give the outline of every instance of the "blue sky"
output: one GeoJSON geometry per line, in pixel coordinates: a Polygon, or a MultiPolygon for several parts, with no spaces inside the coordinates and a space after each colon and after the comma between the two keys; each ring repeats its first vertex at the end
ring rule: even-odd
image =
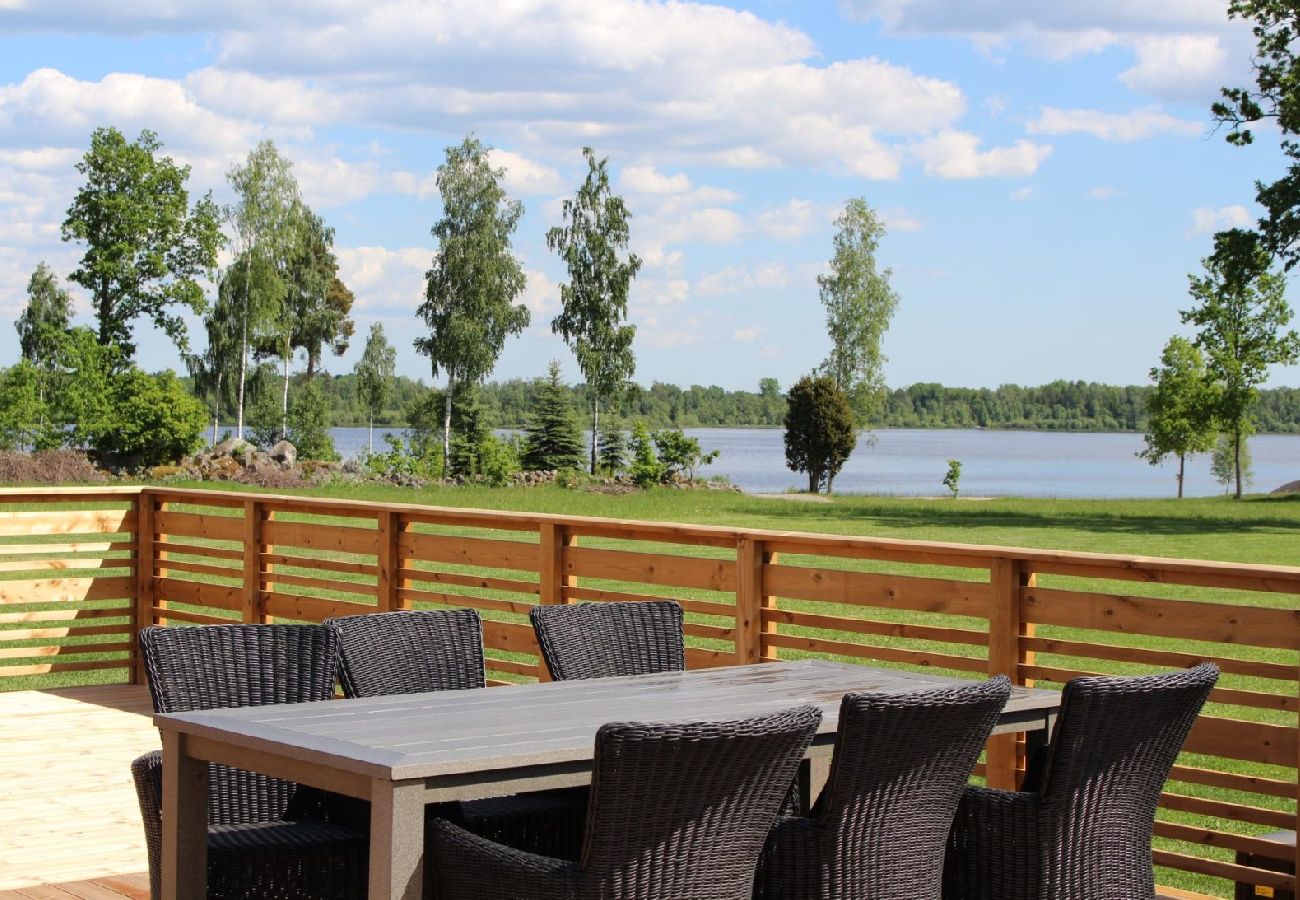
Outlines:
{"type": "MultiPolygon", "coordinates": [[[[284,0],[268,11],[253,1],[137,0],[125,9],[71,0],[0,0],[0,318],[17,316],[31,269],[43,258],[66,276],[80,254],[57,235],[78,180],[73,167],[96,126],[157,130],[169,154],[193,166],[192,188],[229,200],[224,174],[257,140],[272,138],[292,161],[307,200],[336,228],[342,277],[357,294],[358,335],[379,319],[399,349],[399,372],[428,380],[428,363],[410,348],[439,206],[431,177],[446,147],[472,130],[494,148],[510,189],[527,207],[516,245],[528,273],[533,326],[506,347],[493,377],[538,377],[553,357],[577,380],[573,357],[549,329],[564,272],[542,239],[584,173],[580,150],[587,143],[607,157],[633,213],[633,243],[646,262],[632,295],[639,379],[752,388],[766,375],[787,385],[820,362],[828,349],[815,280],[830,254],[833,218],[847,197],[864,196],[890,226],[879,256],[902,300],[885,342],[887,383],[1037,384],[1058,378],[1141,384],[1187,303],[1186,280],[1209,250],[1213,231],[1254,220],[1253,182],[1282,172],[1272,134],[1247,151],[1230,147],[1214,131],[1207,111],[1221,85],[1248,83],[1251,36],[1216,0],[845,0],[838,2],[659,3],[631,0],[284,0]]],[[[141,358],[150,368],[180,364],[170,345],[141,324],[141,358]]],[[[0,328],[0,363],[18,355],[13,329],[0,328]]],[[[1300,368],[1276,371],[1271,384],[1300,385],[1300,368]]],[[[361,352],[359,342],[328,369],[347,372],[361,352]]]]}

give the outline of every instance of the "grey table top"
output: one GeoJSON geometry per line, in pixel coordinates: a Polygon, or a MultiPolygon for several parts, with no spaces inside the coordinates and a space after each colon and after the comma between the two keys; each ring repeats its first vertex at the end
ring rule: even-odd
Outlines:
{"type": "MultiPolygon", "coordinates": [[[[294,759],[313,761],[369,777],[401,780],[591,760],[595,732],[606,722],[737,719],[811,702],[823,711],[820,734],[834,734],[841,697],[848,692],[908,693],[970,683],[954,678],[816,660],[805,660],[596,680],[541,683],[477,690],[428,693],[155,715],[158,728],[217,740],[294,759]]],[[[1002,720],[1032,721],[1055,712],[1061,695],[1055,691],[1015,688],[1002,720]]]]}

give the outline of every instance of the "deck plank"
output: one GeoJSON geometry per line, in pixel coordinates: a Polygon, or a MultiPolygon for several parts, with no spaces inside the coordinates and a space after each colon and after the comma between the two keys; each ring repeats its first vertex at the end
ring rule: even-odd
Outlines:
{"type": "Polygon", "coordinates": [[[116,890],[103,876],[134,875],[147,869],[147,856],[129,764],[136,756],[160,746],[150,718],[151,709],[147,688],[127,685],[106,685],[41,691],[0,692],[0,721],[5,722],[5,765],[0,777],[0,822],[4,822],[4,851],[0,856],[0,900],[83,897],[90,900],[131,895],[116,890]]]}

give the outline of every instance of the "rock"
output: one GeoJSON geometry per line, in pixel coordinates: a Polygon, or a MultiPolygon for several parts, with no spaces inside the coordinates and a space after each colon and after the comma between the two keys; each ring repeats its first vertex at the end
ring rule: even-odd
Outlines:
{"type": "Polygon", "coordinates": [[[1274,494],[1283,494],[1300,493],[1300,480],[1289,482],[1277,488],[1270,493],[1274,494]]]}
{"type": "Polygon", "coordinates": [[[281,463],[283,468],[287,468],[292,467],[297,458],[297,451],[295,446],[287,440],[281,440],[271,447],[267,452],[270,458],[278,463],[281,463]]]}
{"type": "Polygon", "coordinates": [[[350,457],[343,465],[342,471],[346,474],[360,476],[367,474],[366,464],[358,457],[350,457]]]}
{"type": "Polygon", "coordinates": [[[211,457],[234,457],[239,458],[247,456],[256,450],[256,446],[249,442],[236,437],[228,437],[204,453],[211,457]]]}

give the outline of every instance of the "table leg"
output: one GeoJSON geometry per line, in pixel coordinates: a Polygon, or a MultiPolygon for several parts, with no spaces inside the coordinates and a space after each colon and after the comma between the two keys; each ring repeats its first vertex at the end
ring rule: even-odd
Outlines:
{"type": "Polygon", "coordinates": [[[1026,774],[1031,769],[1036,756],[1043,749],[1047,747],[1051,739],[1057,717],[1057,713],[1051,713],[1045,717],[1042,727],[1029,730],[1024,733],[1025,741],[1025,754],[1026,774]]]}
{"type": "Polygon", "coordinates": [[[369,900],[421,900],[423,887],[424,801],[423,781],[394,782],[377,780],[373,782],[371,802],[371,834],[369,876],[369,900]]]}
{"type": "Polygon", "coordinates": [[[161,883],[163,900],[204,900],[207,892],[207,843],[208,763],[187,756],[184,735],[166,729],[162,733],[163,751],[163,775],[161,883]]]}

